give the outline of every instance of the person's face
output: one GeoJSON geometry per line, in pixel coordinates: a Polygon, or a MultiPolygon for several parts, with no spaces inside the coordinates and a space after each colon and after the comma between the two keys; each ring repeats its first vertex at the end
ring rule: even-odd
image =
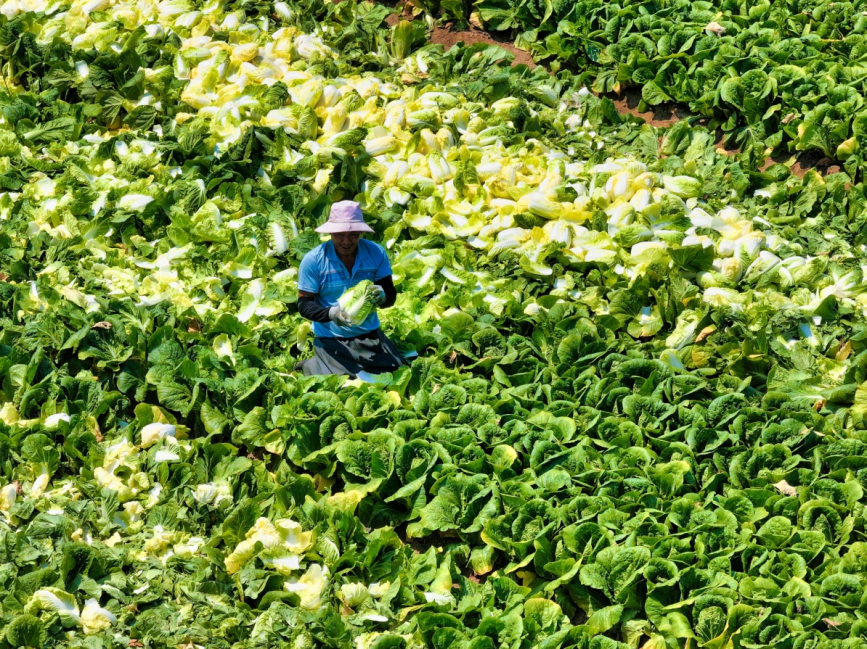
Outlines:
{"type": "Polygon", "coordinates": [[[332,233],[331,238],[336,250],[340,256],[352,256],[356,251],[362,234],[358,232],[343,232],[341,233],[332,233]]]}

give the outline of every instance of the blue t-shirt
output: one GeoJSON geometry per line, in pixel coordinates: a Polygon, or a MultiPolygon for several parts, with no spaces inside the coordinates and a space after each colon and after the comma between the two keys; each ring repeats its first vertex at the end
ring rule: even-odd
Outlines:
{"type": "MultiPolygon", "coordinates": [[[[364,280],[376,282],[392,274],[392,270],[385,250],[380,245],[360,238],[354,265],[351,274],[339,258],[331,241],[321,244],[306,254],[300,265],[298,287],[300,291],[316,294],[316,300],[321,306],[329,308],[336,305],[339,297],[348,289],[364,280]]],[[[325,323],[313,322],[314,334],[319,337],[333,337],[346,338],[353,337],[376,330],[380,325],[377,313],[375,309],[362,323],[346,327],[339,326],[330,321],[325,323]]]]}

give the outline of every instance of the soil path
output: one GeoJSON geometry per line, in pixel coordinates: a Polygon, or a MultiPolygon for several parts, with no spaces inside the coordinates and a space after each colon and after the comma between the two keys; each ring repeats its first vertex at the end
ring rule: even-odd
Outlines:
{"type": "MultiPolygon", "coordinates": [[[[495,34],[476,28],[465,30],[456,29],[452,23],[447,23],[442,26],[435,26],[431,38],[431,42],[443,45],[446,50],[460,42],[469,45],[477,43],[495,44],[513,54],[515,58],[512,65],[524,64],[531,68],[536,68],[537,64],[529,53],[515,47],[507,37],[495,34]]],[[[378,4],[382,4],[402,10],[400,12],[391,15],[385,20],[391,27],[401,19],[408,20],[413,20],[421,16],[414,17],[412,11],[413,7],[403,0],[377,0],[378,4]]]]}
{"type": "MultiPolygon", "coordinates": [[[[446,50],[461,42],[468,45],[478,43],[498,45],[515,56],[512,66],[523,64],[531,68],[540,67],[528,52],[518,49],[505,34],[492,33],[475,27],[468,29],[457,29],[453,23],[447,23],[441,26],[435,26],[431,38],[431,42],[443,45],[446,50]]],[[[656,128],[666,128],[681,120],[693,116],[689,110],[680,105],[670,102],[653,107],[651,110],[639,111],[638,106],[641,100],[641,93],[638,87],[629,87],[619,94],[612,93],[608,95],[621,115],[629,114],[656,128]]],[[[796,156],[782,155],[766,159],[762,171],[775,163],[786,163],[797,177],[803,177],[808,171],[814,170],[824,175],[840,172],[841,168],[836,162],[814,152],[805,152],[796,156]]],[[[421,19],[421,14],[414,16],[412,11],[413,7],[405,0],[374,0],[378,3],[401,10],[389,16],[385,21],[392,26],[402,19],[407,20],[421,19]]],[[[718,132],[717,146],[730,155],[738,154],[738,149],[733,147],[723,148],[721,142],[722,132],[718,132]]]]}

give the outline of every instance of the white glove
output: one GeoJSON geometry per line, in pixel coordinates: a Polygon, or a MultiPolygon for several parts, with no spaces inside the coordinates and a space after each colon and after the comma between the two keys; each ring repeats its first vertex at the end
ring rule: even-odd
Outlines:
{"type": "Polygon", "coordinates": [[[353,324],[350,316],[343,309],[340,305],[336,305],[329,308],[328,314],[329,320],[339,326],[346,327],[350,326],[353,324]]]}
{"type": "Polygon", "coordinates": [[[378,285],[371,285],[373,286],[370,288],[373,304],[378,307],[384,304],[386,299],[386,295],[384,289],[378,285]]]}

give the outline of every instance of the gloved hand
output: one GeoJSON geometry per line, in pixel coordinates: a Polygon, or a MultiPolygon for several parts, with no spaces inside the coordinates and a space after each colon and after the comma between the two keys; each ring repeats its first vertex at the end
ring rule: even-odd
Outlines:
{"type": "Polygon", "coordinates": [[[339,326],[346,327],[350,326],[353,324],[350,316],[343,309],[340,305],[336,305],[329,308],[328,314],[329,320],[339,326]]]}
{"type": "Polygon", "coordinates": [[[372,285],[370,289],[371,293],[372,300],[375,306],[379,307],[384,304],[386,299],[386,295],[384,289],[378,285],[372,285]]]}

